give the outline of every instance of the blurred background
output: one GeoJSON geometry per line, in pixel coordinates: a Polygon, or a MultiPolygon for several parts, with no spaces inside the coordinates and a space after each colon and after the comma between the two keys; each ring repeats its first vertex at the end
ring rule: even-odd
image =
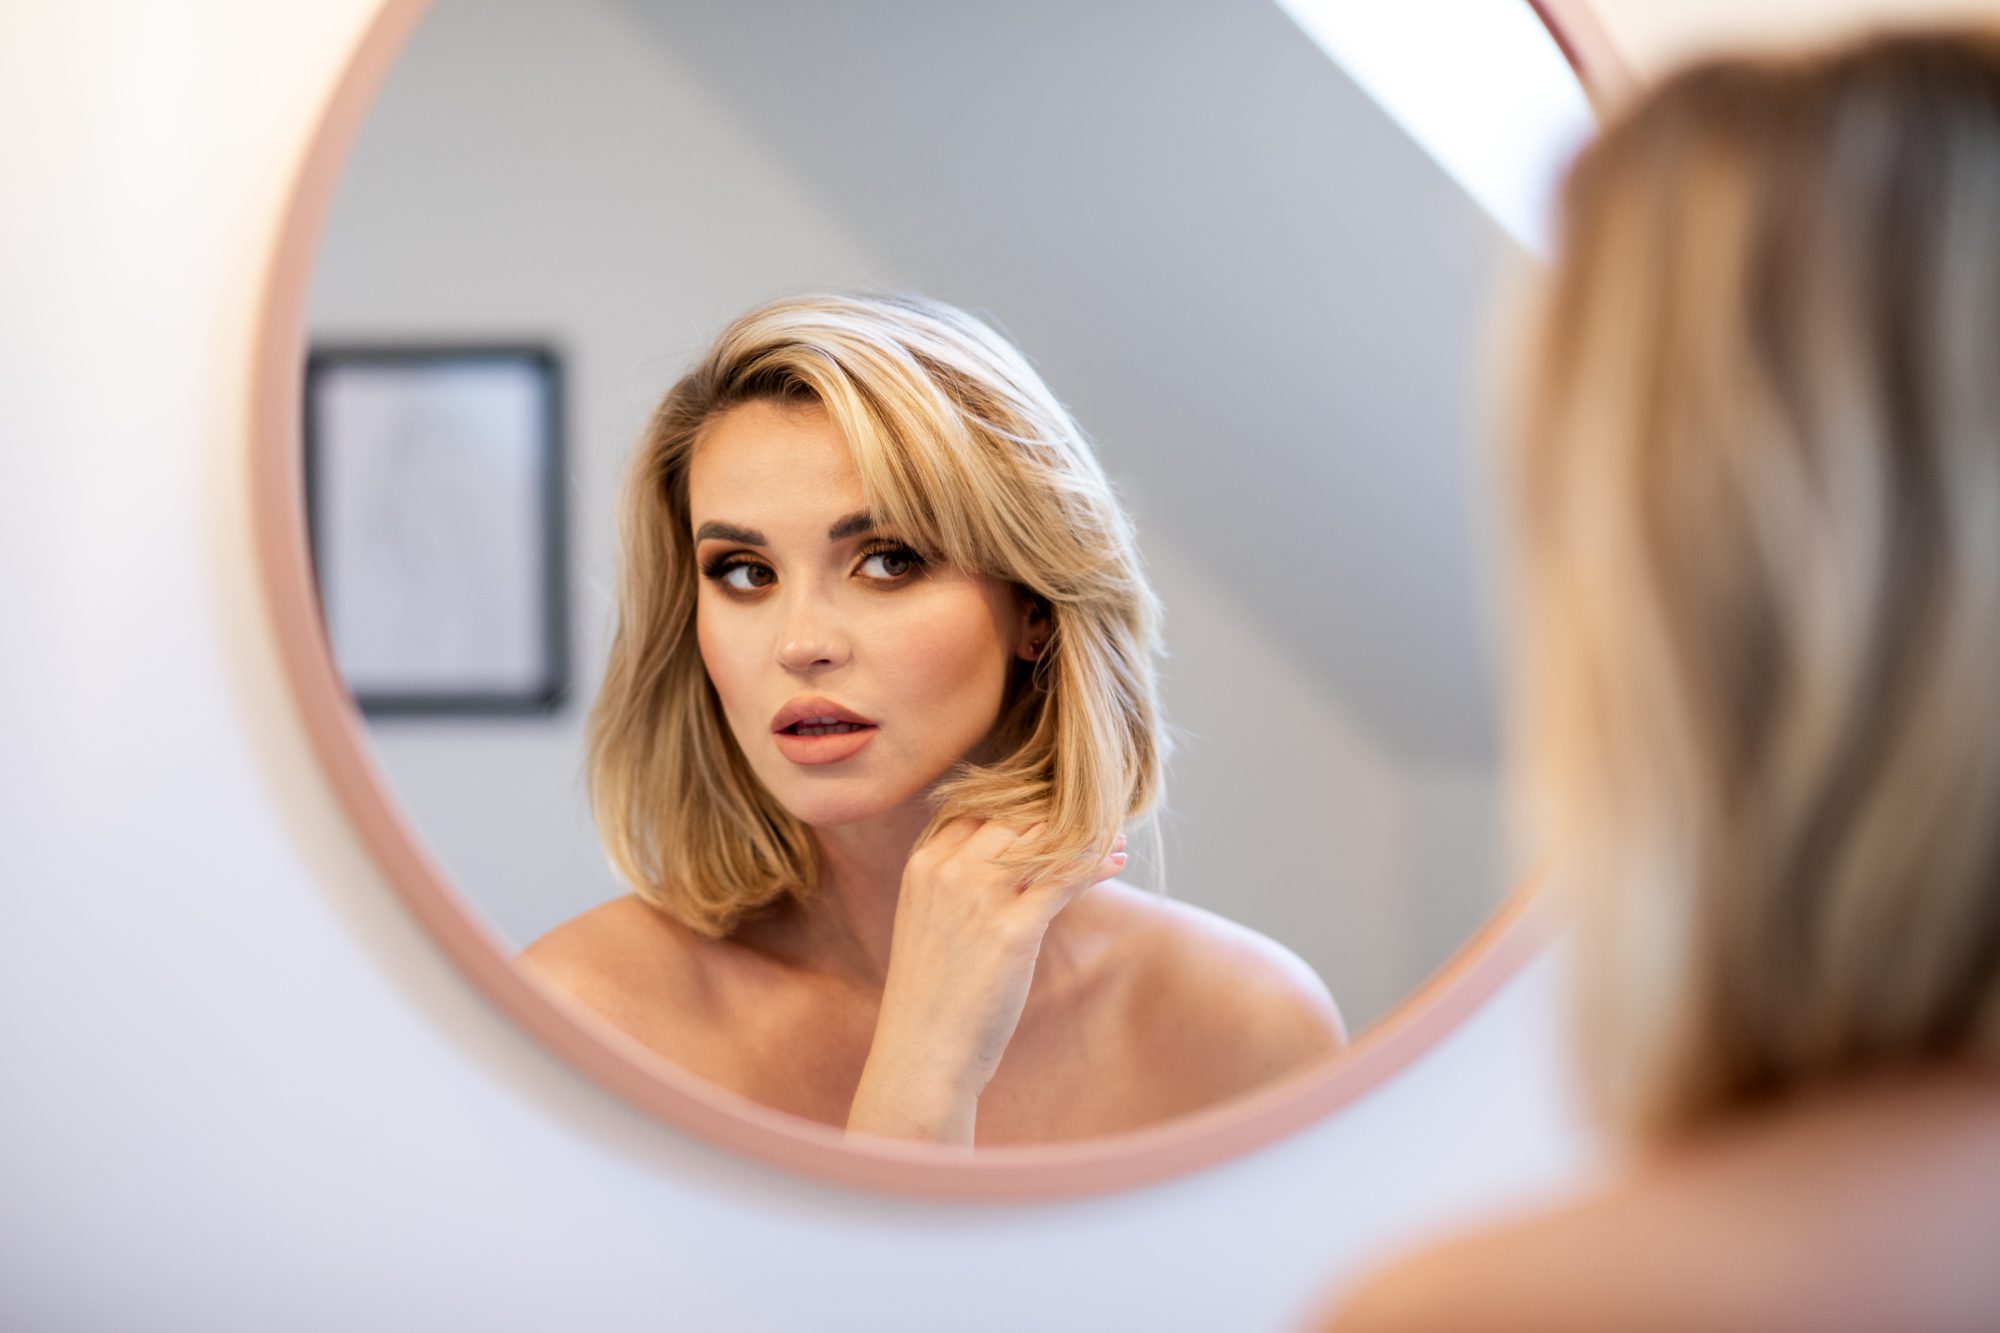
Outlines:
{"type": "MultiPolygon", "coordinates": [[[[948,1205],[837,1187],[728,1152],[586,1080],[503,1014],[420,926],[337,800],[274,646],[245,472],[274,441],[251,416],[272,253],[301,157],[375,0],[32,0],[0,9],[0,158],[8,391],[0,396],[0,596],[10,632],[0,880],[14,890],[0,947],[0,1144],[0,1327],[34,1329],[658,1328],[664,1310],[699,1329],[1283,1329],[1385,1248],[1573,1186],[1597,1163],[1566,1078],[1561,954],[1544,955],[1406,1070],[1316,1125],[1187,1177],[1088,1199],[948,1205]]],[[[1344,896],[1408,882],[1451,845],[1412,773],[1481,773],[1484,760],[1438,761],[1365,692],[1384,681],[1315,646],[1286,592],[1318,580],[1335,649],[1418,674],[1453,661],[1394,648],[1447,601],[1400,581],[1417,565],[1460,581],[1472,654],[1480,653],[1480,537],[1436,525],[1412,496],[1473,484],[1474,436],[1407,434],[1415,410],[1467,412],[1449,363],[1476,335],[1455,324],[1425,347],[1412,288],[1372,301],[1377,271],[1428,281],[1481,259],[1418,241],[1432,228],[1508,250],[1334,68],[1256,0],[1209,15],[1265,42],[1262,67],[1175,5],[1068,8],[1072,30],[1036,59],[1078,62],[1063,85],[1033,82],[1018,43],[958,6],[943,51],[887,75],[841,48],[781,59],[791,33],[765,4],[677,14],[676,40],[622,4],[478,5],[512,39],[464,25],[468,10],[444,0],[381,102],[325,250],[315,335],[561,338],[569,376],[575,673],[586,689],[600,651],[610,532],[588,525],[651,398],[727,315],[773,288],[846,279],[924,284],[1006,321],[1098,437],[1132,498],[1171,609],[1183,749],[1173,888],[1254,920],[1260,905],[1319,910],[1333,953],[1317,960],[1354,1013],[1371,951],[1399,941],[1344,896]],[[810,168],[837,174],[814,122],[882,81],[931,98],[900,131],[929,143],[982,42],[1016,61],[1009,115],[954,120],[951,134],[1026,133],[1045,104],[1096,108],[1035,163],[1068,171],[1068,194],[1017,199],[992,158],[955,214],[973,231],[898,241],[857,221],[863,208],[944,207],[877,181],[810,187],[810,168]],[[1266,285],[1293,292],[1328,356],[1297,356],[1223,302],[1266,285]],[[1177,95],[1141,104],[1099,89],[1153,43],[1186,62],[1152,77],[1177,95]],[[1201,782],[1267,838],[1223,837],[1205,876],[1194,806],[1201,782]],[[1286,788],[1279,770],[1194,767],[1203,753],[1248,754],[1253,739],[1283,745],[1320,785],[1286,788]],[[1328,145],[1360,143],[1447,211],[1367,214],[1392,180],[1328,145]],[[1132,170],[1156,184],[1124,224],[1083,208],[1097,174],[1132,170]],[[1345,437],[1277,410],[1271,385],[1300,363],[1298,388],[1327,419],[1372,401],[1345,437]],[[1136,255],[1161,235],[1189,236],[1202,261],[1148,272],[1136,255]],[[1045,314],[1027,304],[1068,248],[1075,299],[1045,314]],[[841,88],[801,121],[783,97],[801,69],[841,88]],[[1292,471],[1272,481],[1225,464],[1283,441],[1292,471]],[[1247,192],[1175,174],[1197,144],[1247,192]],[[1389,235],[1350,272],[1340,238],[1370,224],[1389,235]],[[1372,499],[1283,487],[1316,467],[1372,499]],[[1220,653],[1218,695],[1190,674],[1203,653],[1220,653]],[[1374,402],[1369,367],[1411,390],[1374,402]],[[735,62],[698,42],[743,32],[735,62]],[[1267,895],[1250,864],[1296,875],[1267,895]],[[1185,587],[1209,588],[1206,623],[1185,587]]],[[[536,893],[605,894],[576,793],[576,698],[544,718],[381,728],[382,751],[434,842],[498,922],[511,855],[536,893]],[[502,762],[541,754],[551,763],[501,781],[502,762]],[[475,781],[493,786],[467,807],[445,799],[475,781]]],[[[1994,0],[1594,0],[1640,82],[1712,46],[1815,41],[1848,23],[1986,9],[1994,0]]],[[[1425,32],[1435,95],[1409,110],[1483,123],[1516,100],[1466,78],[1485,61],[1502,87],[1536,83],[1469,26],[1515,2],[1346,4],[1348,32],[1402,15],[1425,32]]],[[[1016,3],[1020,24],[1053,24],[1045,5],[1016,3]]]]}
{"type": "Polygon", "coordinates": [[[617,482],[647,411],[730,317],[762,299],[818,287],[912,288],[979,312],[1012,335],[1093,437],[1137,520],[1142,548],[1167,609],[1166,705],[1179,739],[1165,818],[1166,890],[1279,938],[1319,970],[1357,1030],[1381,1015],[1464,942],[1510,887],[1496,792],[1492,622],[1477,370],[1496,276],[1523,257],[1515,241],[1277,6],[1226,0],[937,6],[870,0],[827,6],[768,0],[439,0],[394,69],[350,161],[327,229],[311,301],[315,344],[543,343],[563,361],[570,689],[553,711],[529,715],[371,718],[379,760],[434,852],[512,946],[623,890],[600,855],[582,792],[582,727],[609,641],[617,482]]]}

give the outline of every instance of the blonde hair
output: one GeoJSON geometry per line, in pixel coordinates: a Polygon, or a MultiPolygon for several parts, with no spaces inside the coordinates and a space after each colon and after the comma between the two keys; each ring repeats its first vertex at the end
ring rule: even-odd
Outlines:
{"type": "Polygon", "coordinates": [[[1580,909],[1581,1039],[1600,1111],[1641,1139],[1680,1133],[1740,1107],[1848,1076],[1936,1061],[2000,1059],[2000,39],[1970,34],[1894,36],[1806,59],[1714,62],[1680,73],[1608,129],[1573,167],[1562,198],[1559,253],[1544,299],[1511,459],[1521,613],[1515,701],[1531,838],[1558,847],[1580,909]]]}
{"type": "Polygon", "coordinates": [[[696,569],[688,505],[687,468],[708,427],[731,408],[755,400],[819,404],[844,434],[875,522],[935,560],[1019,586],[1051,620],[1039,660],[1014,662],[990,765],[964,764],[934,788],[935,814],[923,838],[960,815],[1047,827],[1009,860],[1032,883],[1083,857],[1101,857],[1122,824],[1149,816],[1160,797],[1167,746],[1156,696],[1159,606],[1144,576],[1128,519],[1084,436],[1021,354],[984,323],[941,303],[905,296],[818,295],[774,302],[739,317],[658,406],[634,456],[622,500],[618,624],[604,682],[589,721],[589,790],[600,834],[615,868],[640,896],[701,933],[720,937],[757,908],[813,893],[819,873],[810,834],[755,778],[722,716],[695,642],[696,569]]]}

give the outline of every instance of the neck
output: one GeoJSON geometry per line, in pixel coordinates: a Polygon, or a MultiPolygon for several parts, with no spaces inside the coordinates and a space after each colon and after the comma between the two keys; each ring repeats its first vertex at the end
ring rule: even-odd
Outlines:
{"type": "Polygon", "coordinates": [[[864,823],[814,829],[813,836],[819,856],[820,881],[810,901],[784,914],[781,940],[771,942],[797,964],[821,970],[842,981],[879,991],[886,977],[902,874],[931,813],[920,801],[864,823]]]}

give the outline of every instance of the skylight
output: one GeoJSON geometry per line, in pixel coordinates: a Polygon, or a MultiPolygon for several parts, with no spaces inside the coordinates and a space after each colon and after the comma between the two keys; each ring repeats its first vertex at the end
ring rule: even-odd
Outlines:
{"type": "Polygon", "coordinates": [[[1567,160],[1594,130],[1595,118],[1581,86],[1562,53],[1527,0],[1275,0],[1279,7],[1474,199],[1533,254],[1548,253],[1555,185],[1567,160]]]}

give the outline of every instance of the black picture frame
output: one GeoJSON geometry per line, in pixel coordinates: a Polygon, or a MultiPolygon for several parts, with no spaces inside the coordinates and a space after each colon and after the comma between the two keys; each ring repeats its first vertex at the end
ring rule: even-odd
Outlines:
{"type": "Polygon", "coordinates": [[[336,662],[364,716],[545,715],[562,706],[570,687],[563,374],[560,355],[551,344],[456,342],[432,344],[321,344],[308,352],[304,381],[305,499],[320,605],[336,662]]]}

